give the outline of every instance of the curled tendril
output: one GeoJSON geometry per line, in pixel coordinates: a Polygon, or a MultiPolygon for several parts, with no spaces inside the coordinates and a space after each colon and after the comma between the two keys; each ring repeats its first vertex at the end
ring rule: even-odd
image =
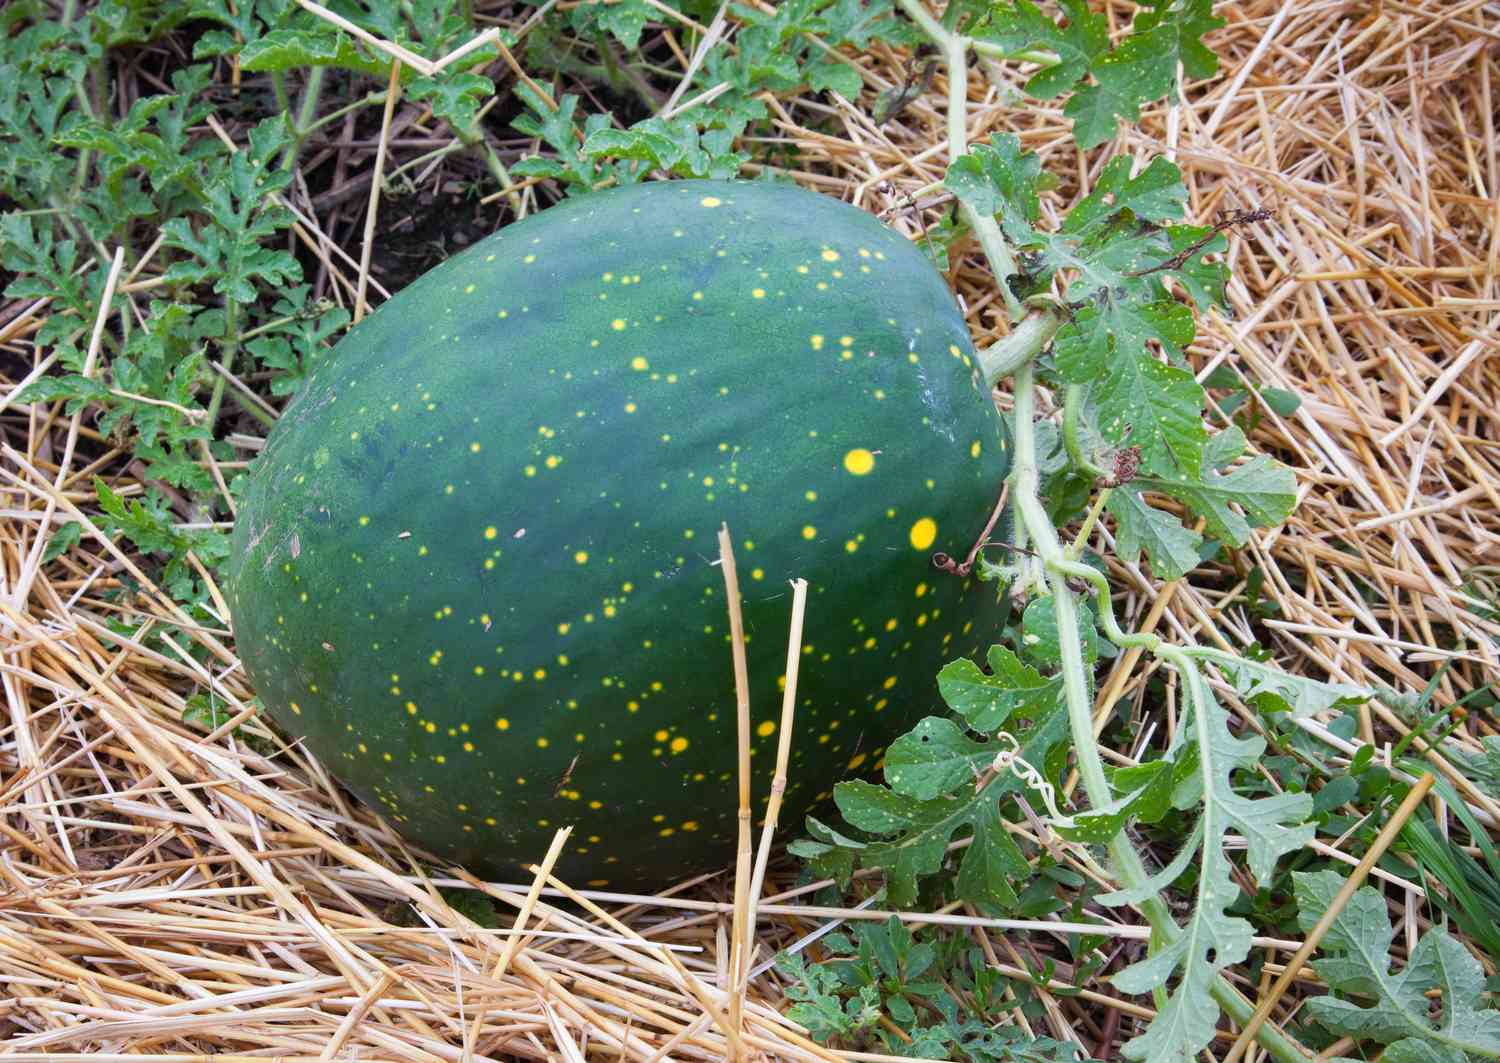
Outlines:
{"type": "Polygon", "coordinates": [[[1051,818],[1053,826],[1069,828],[1075,825],[1072,817],[1063,814],[1056,804],[1054,788],[1036,768],[1020,756],[1019,744],[1014,736],[1007,732],[1001,731],[995,737],[1007,747],[996,754],[991,766],[997,773],[1013,775],[1037,792],[1044,804],[1051,818]]]}

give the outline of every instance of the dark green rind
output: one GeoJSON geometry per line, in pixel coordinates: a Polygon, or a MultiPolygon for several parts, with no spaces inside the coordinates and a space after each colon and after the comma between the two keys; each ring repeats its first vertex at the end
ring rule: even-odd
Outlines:
{"type": "Polygon", "coordinates": [[[820,795],[938,705],[934,675],[945,660],[973,654],[993,636],[994,592],[932,568],[933,550],[964,557],[985,524],[1009,465],[999,419],[974,368],[968,332],[942,279],[908,242],[863,211],[787,185],[677,181],[633,186],[568,201],[514,225],[424,275],[351,332],[304,386],[254,465],[236,531],[229,597],[240,654],[271,715],[422,847],[481,873],[509,877],[543,855],[556,827],[576,826],[560,872],[576,885],[655,886],[732,861],[735,832],[735,697],[716,529],[726,521],[735,539],[747,628],[759,801],[774,765],[792,577],[807,577],[810,589],[785,824],[795,827],[820,795]]]}

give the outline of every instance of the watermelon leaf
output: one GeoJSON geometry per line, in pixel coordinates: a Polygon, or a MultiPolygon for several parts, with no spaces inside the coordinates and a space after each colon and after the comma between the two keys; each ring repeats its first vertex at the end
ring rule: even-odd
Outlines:
{"type": "Polygon", "coordinates": [[[1201,851],[1201,864],[1193,910],[1186,926],[1148,957],[1128,967],[1110,979],[1119,990],[1145,994],[1166,985],[1176,973],[1179,979],[1146,1031],[1123,1048],[1126,1058],[1188,1062],[1213,1038],[1220,1010],[1211,993],[1219,971],[1246,958],[1252,934],[1250,923],[1227,913],[1239,896],[1224,841],[1231,827],[1247,840],[1249,870],[1257,881],[1267,881],[1279,856],[1303,847],[1313,834],[1313,825],[1302,822],[1312,813],[1312,799],[1303,793],[1285,793],[1263,798],[1247,798],[1234,791],[1231,781],[1234,770],[1255,766],[1265,745],[1263,738],[1236,738],[1229,730],[1228,717],[1190,661],[1178,655],[1192,712],[1189,736],[1178,741],[1195,743],[1200,770],[1179,787],[1173,801],[1180,806],[1190,800],[1202,800],[1202,811],[1194,833],[1201,851]]]}
{"type": "MultiPolygon", "coordinates": [[[[1333,922],[1321,945],[1326,958],[1314,962],[1314,969],[1333,993],[1306,1001],[1305,1012],[1335,1034],[1388,1045],[1381,1057],[1386,1060],[1462,1063],[1471,1058],[1500,1059],[1500,1013],[1479,1003],[1486,988],[1483,968],[1467,949],[1444,930],[1435,926],[1421,936],[1400,973],[1389,969],[1394,937],[1384,898],[1376,888],[1361,886],[1333,922]],[[1426,995],[1435,990],[1441,1002],[1441,1017],[1434,1021],[1426,995]],[[1344,999],[1351,994],[1367,1003],[1344,999]]],[[[1293,872],[1299,927],[1308,932],[1319,921],[1346,880],[1337,871],[1293,872]]]]}
{"type": "Polygon", "coordinates": [[[1210,77],[1218,67],[1215,54],[1201,44],[1201,36],[1224,22],[1212,15],[1212,0],[1148,0],[1137,14],[1130,32],[1111,49],[1108,23],[1102,15],[1092,13],[1082,0],[1060,0],[1064,21],[1057,24],[1028,0],[1002,0],[991,5],[982,23],[971,30],[974,36],[1008,54],[1043,64],[1027,83],[1024,90],[1042,100],[1075,90],[1064,111],[1074,122],[1074,138],[1083,149],[1094,147],[1114,136],[1119,118],[1133,123],[1139,119],[1141,104],[1159,98],[1171,90],[1179,61],[1188,77],[1210,77]]]}

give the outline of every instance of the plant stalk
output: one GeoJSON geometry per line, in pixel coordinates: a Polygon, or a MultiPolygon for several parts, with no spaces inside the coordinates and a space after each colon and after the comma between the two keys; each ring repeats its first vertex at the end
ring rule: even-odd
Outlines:
{"type": "Polygon", "coordinates": [[[977,353],[980,369],[988,387],[993,387],[1003,378],[1014,374],[1021,366],[1030,362],[1045,348],[1062,324],[1060,317],[1051,310],[1033,309],[1014,326],[1010,334],[995,344],[977,353]]]}
{"type": "Polygon", "coordinates": [[[1085,474],[1095,479],[1107,478],[1109,474],[1089,459],[1082,447],[1080,428],[1081,412],[1083,404],[1082,386],[1077,384],[1068,384],[1064,393],[1064,416],[1062,428],[1062,436],[1065,448],[1070,460],[1085,474]]]}
{"type": "MultiPolygon", "coordinates": [[[[1088,579],[1097,589],[1103,584],[1100,612],[1108,635],[1121,646],[1142,645],[1168,659],[1190,683],[1197,673],[1188,655],[1150,635],[1127,636],[1118,628],[1109,605],[1107,579],[1091,567],[1066,558],[1062,544],[1040,501],[1035,441],[1034,368],[1028,363],[1021,366],[1015,377],[1013,496],[1019,514],[1047,568],[1057,622],[1064,692],[1077,767],[1092,807],[1104,807],[1113,797],[1093,735],[1092,706],[1079,631],[1077,601],[1067,581],[1070,576],[1088,579]]],[[[1151,877],[1123,829],[1107,845],[1114,875],[1126,889],[1137,889],[1151,877]]],[[[1156,896],[1141,903],[1139,909],[1155,931],[1156,942],[1168,943],[1182,932],[1163,900],[1156,896]]],[[[1278,1063],[1305,1063],[1307,1056],[1277,1028],[1262,1025],[1256,1038],[1278,1063]]],[[[1253,1015],[1253,1006],[1219,975],[1211,991],[1218,1005],[1241,1026],[1253,1015]]]]}
{"type": "MultiPolygon", "coordinates": [[[[970,39],[947,29],[927,12],[921,0],[900,0],[901,9],[922,27],[943,51],[948,74],[947,119],[950,161],[967,153],[968,50],[972,43],[970,39]]],[[[1019,321],[1024,313],[1023,304],[1010,289],[1008,279],[1018,272],[1014,257],[993,217],[978,213],[960,200],[960,215],[973,231],[994,271],[1011,321],[1019,321]]]]}
{"type": "Polygon", "coordinates": [[[233,298],[226,299],[226,337],[220,367],[224,372],[218,375],[211,394],[205,420],[209,437],[212,438],[227,384],[226,374],[232,371],[234,360],[241,342],[239,331],[239,305],[233,298]]]}
{"type": "MultiPolygon", "coordinates": [[[[965,205],[961,213],[974,231],[995,275],[1012,321],[1018,322],[1012,334],[980,355],[981,368],[991,385],[1007,373],[1014,374],[1014,449],[1011,488],[1019,520],[1014,534],[1018,546],[1029,537],[1043,565],[1054,602],[1065,700],[1078,770],[1092,807],[1106,806],[1114,798],[1093,733],[1092,701],[1079,630],[1077,601],[1068,578],[1086,579],[1099,595],[1099,612],[1107,635],[1119,645],[1148,648],[1173,664],[1191,690],[1201,681],[1193,661],[1182,648],[1164,645],[1156,635],[1124,635],[1114,618],[1105,575],[1069,557],[1041,502],[1035,435],[1035,381],[1033,359],[1062,323],[1055,311],[1037,310],[1023,318],[1023,305],[1009,289],[1008,278],[1017,272],[1014,257],[993,217],[979,216],[965,205]]],[[[956,159],[967,151],[967,53],[973,42],[948,26],[960,5],[949,4],[944,23],[932,17],[921,0],[898,0],[899,6],[942,49],[948,68],[948,109],[949,159],[956,159]]],[[[1127,889],[1141,888],[1151,877],[1125,831],[1119,831],[1107,846],[1115,878],[1127,889]]],[[[1152,952],[1178,937],[1182,932],[1162,898],[1153,896],[1137,906],[1153,928],[1152,952]]],[[[1261,1026],[1255,1038],[1278,1063],[1305,1063],[1309,1054],[1275,1027],[1261,1026]]],[[[1232,1020],[1244,1026],[1255,1012],[1251,1004],[1221,976],[1216,976],[1210,993],[1232,1020]]],[[[1070,455],[1079,458],[1076,392],[1070,455]]]]}

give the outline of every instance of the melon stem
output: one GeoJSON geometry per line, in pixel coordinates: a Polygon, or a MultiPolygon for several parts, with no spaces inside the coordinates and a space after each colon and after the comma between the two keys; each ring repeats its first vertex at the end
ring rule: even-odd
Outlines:
{"type": "Polygon", "coordinates": [[[1000,380],[1013,375],[1023,366],[1031,362],[1046,346],[1063,322],[1055,311],[1040,308],[1031,310],[1017,323],[1006,337],[977,353],[980,369],[987,386],[993,388],[1000,380]]]}
{"type": "MultiPolygon", "coordinates": [[[[960,201],[961,214],[975,234],[987,258],[1014,327],[1007,337],[979,354],[980,370],[991,387],[1007,375],[1013,376],[1015,451],[1011,479],[1012,497],[1018,516],[1016,542],[1032,539],[1052,592],[1058,631],[1063,687],[1077,766],[1092,808],[1104,808],[1113,798],[1093,729],[1093,704],[1078,623],[1077,596],[1069,584],[1069,576],[1084,567],[1070,558],[1040,498],[1040,472],[1036,453],[1034,360],[1063,323],[1063,313],[1055,307],[1035,307],[1028,311],[1009,286],[1009,278],[1017,274],[1016,259],[993,215],[981,215],[960,201]]],[[[959,5],[949,4],[943,22],[932,16],[922,0],[897,0],[900,7],[943,52],[948,74],[947,118],[950,164],[967,152],[968,53],[974,42],[946,23],[956,21],[959,5]]],[[[1150,878],[1139,852],[1122,828],[1107,845],[1114,875],[1128,889],[1138,889],[1150,878]]],[[[1188,689],[1202,681],[1184,650],[1148,636],[1125,636],[1109,614],[1105,632],[1130,644],[1155,639],[1151,650],[1179,670],[1188,689]]],[[[1183,932],[1162,898],[1154,895],[1136,906],[1153,927],[1151,953],[1177,938],[1183,932]]],[[[1310,1055],[1273,1025],[1261,1025],[1255,1038],[1278,1063],[1304,1062],[1310,1055]]],[[[1224,1012],[1243,1028],[1255,1009],[1221,974],[1214,978],[1211,993],[1224,1012]]],[[[1107,580],[1099,573],[1095,588],[1102,584],[1100,611],[1110,610],[1107,580]]],[[[1076,419],[1078,403],[1075,393],[1072,412],[1076,419]]],[[[1164,991],[1157,994],[1159,1007],[1164,1002],[1164,991]]],[[[1079,450],[1075,423],[1074,448],[1079,450]]]]}

